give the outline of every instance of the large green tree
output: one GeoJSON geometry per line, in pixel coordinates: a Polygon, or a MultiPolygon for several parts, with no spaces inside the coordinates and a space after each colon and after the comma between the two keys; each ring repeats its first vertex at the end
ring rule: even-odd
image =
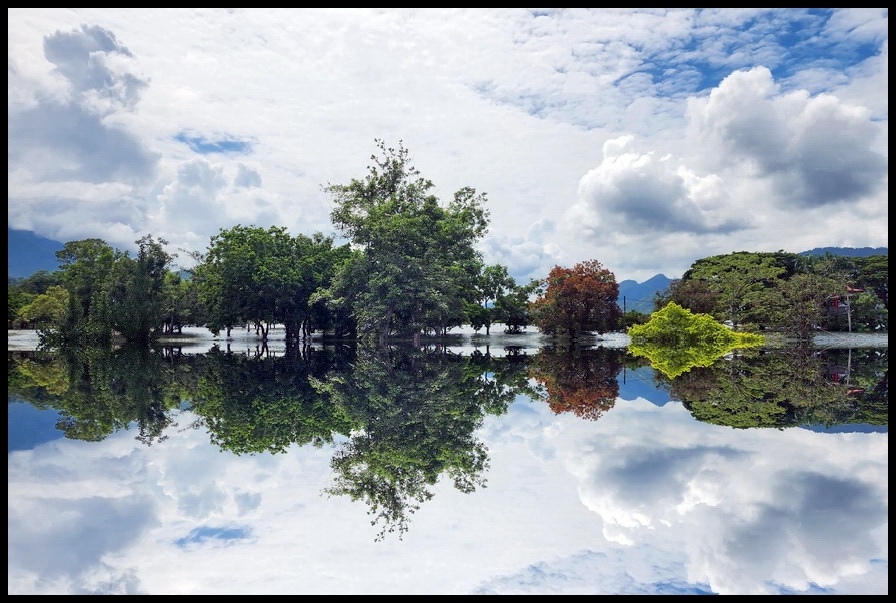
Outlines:
{"type": "Polygon", "coordinates": [[[114,277],[117,273],[115,266],[125,256],[102,240],[97,238],[66,242],[61,250],[55,253],[60,265],[61,282],[69,294],[69,304],[64,320],[56,331],[57,339],[62,343],[102,343],[112,341],[112,325],[110,313],[109,294],[114,282],[114,277]]]}
{"type": "Polygon", "coordinates": [[[491,326],[496,322],[503,322],[502,308],[498,303],[517,289],[515,281],[509,274],[506,266],[498,264],[493,265],[484,266],[474,284],[476,289],[477,299],[468,305],[468,321],[472,328],[478,332],[483,327],[487,336],[490,332],[491,326]]]}
{"type": "MultiPolygon", "coordinates": [[[[721,321],[730,321],[735,328],[743,324],[761,324],[767,320],[765,304],[773,299],[768,295],[783,279],[796,261],[794,254],[772,253],[736,252],[730,254],[711,256],[697,260],[683,276],[682,281],[698,280],[705,286],[705,290],[715,299],[714,307],[708,312],[721,321]]],[[[692,309],[690,304],[686,304],[687,309],[692,309]]]]}
{"type": "Polygon", "coordinates": [[[138,251],[133,259],[127,254],[117,260],[113,273],[113,281],[110,288],[110,317],[113,330],[124,337],[126,341],[141,344],[147,344],[162,333],[165,320],[166,307],[166,283],[169,265],[175,257],[165,251],[166,240],[147,235],[137,241],[138,251]]]}
{"type": "Polygon", "coordinates": [[[333,239],[320,234],[291,236],[284,227],[260,227],[239,225],[229,229],[223,229],[211,239],[208,250],[194,272],[209,318],[208,327],[215,332],[225,329],[229,335],[232,328],[249,323],[254,324],[262,339],[266,339],[271,325],[284,324],[288,343],[310,334],[313,311],[312,295],[330,281],[338,263],[346,257],[349,249],[340,250],[333,245],[333,239]]]}
{"type": "Polygon", "coordinates": [[[427,333],[444,334],[448,329],[463,324],[468,303],[476,301],[476,282],[483,262],[475,246],[488,229],[488,214],[484,206],[486,196],[468,187],[458,190],[451,201],[443,205],[433,193],[434,184],[421,176],[411,164],[408,150],[400,143],[397,149],[387,147],[383,141],[375,140],[381,155],[373,155],[368,175],[362,180],[354,179],[348,184],[330,184],[323,189],[333,197],[332,222],[359,253],[339,270],[329,291],[331,303],[349,308],[360,335],[373,336],[384,342],[389,337],[413,337],[427,333]]]}

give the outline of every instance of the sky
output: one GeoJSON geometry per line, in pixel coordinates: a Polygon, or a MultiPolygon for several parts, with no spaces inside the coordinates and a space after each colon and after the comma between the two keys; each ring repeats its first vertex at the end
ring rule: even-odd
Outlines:
{"type": "Polygon", "coordinates": [[[487,264],[503,264],[520,284],[546,277],[552,268],[596,259],[620,280],[680,276],[699,258],[738,251],[803,251],[819,247],[888,247],[888,12],[887,8],[803,9],[242,8],[8,8],[8,226],[62,242],[96,237],[123,251],[148,234],[165,240],[179,267],[190,268],[192,252],[205,252],[213,235],[235,226],[285,227],[292,233],[338,235],[329,219],[334,203],[325,186],[365,179],[379,140],[408,150],[413,165],[445,204],[464,186],[485,194],[491,227],[479,245],[487,264]]]}
{"type": "Polygon", "coordinates": [[[186,410],[166,432],[168,439],[149,447],[135,440],[135,431],[120,431],[99,442],[54,439],[9,452],[8,594],[852,594],[888,594],[888,433],[826,433],[800,429],[737,429],[697,422],[680,402],[657,405],[641,397],[617,403],[596,422],[552,412],[546,403],[519,398],[504,415],[488,417],[474,436],[488,449],[487,486],[467,495],[453,488],[446,477],[412,517],[402,540],[388,536],[379,542],[365,502],[322,495],[335,479],[329,462],[339,445],[291,447],[287,454],[235,455],[215,447],[205,429],[189,429],[194,417],[186,410]]]}

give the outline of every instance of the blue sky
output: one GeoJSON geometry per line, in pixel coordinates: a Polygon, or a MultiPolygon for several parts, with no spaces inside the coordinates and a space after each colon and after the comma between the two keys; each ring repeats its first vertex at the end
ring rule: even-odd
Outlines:
{"type": "Polygon", "coordinates": [[[376,138],[409,149],[414,164],[445,202],[466,185],[486,194],[492,227],[480,246],[488,263],[504,263],[519,281],[544,277],[552,267],[596,259],[621,279],[644,280],[657,273],[679,277],[697,258],[736,251],[799,251],[826,246],[883,247],[888,246],[888,9],[281,9],[9,8],[8,17],[8,225],[63,242],[96,236],[123,250],[146,234],[164,238],[189,268],[188,251],[205,251],[211,236],[234,225],[284,226],[294,233],[334,233],[329,219],[331,200],[321,188],[366,176],[376,138]]]}

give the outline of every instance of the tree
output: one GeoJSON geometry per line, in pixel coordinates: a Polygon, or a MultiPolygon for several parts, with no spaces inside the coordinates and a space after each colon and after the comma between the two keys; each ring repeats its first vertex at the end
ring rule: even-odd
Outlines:
{"type": "Polygon", "coordinates": [[[730,321],[735,328],[745,323],[757,324],[762,322],[766,314],[765,302],[774,301],[774,297],[769,297],[769,293],[786,275],[790,266],[794,265],[793,254],[772,253],[736,252],[729,254],[713,256],[697,260],[683,276],[682,281],[698,280],[704,283],[709,292],[718,296],[718,301],[712,311],[708,312],[721,321],[730,321]]]}
{"type": "Polygon", "coordinates": [[[50,325],[55,326],[61,323],[64,318],[68,303],[68,293],[64,287],[55,285],[49,287],[45,293],[37,295],[29,302],[18,309],[17,318],[20,323],[43,326],[50,325]]]}
{"type": "Polygon", "coordinates": [[[713,314],[719,307],[721,292],[712,289],[706,280],[694,278],[687,279],[674,279],[669,285],[664,295],[659,295],[654,301],[654,310],[659,310],[665,307],[671,301],[696,313],[713,314]]]}
{"type": "Polygon", "coordinates": [[[136,256],[132,258],[127,254],[117,260],[113,274],[115,278],[110,293],[112,328],[129,342],[141,344],[145,344],[162,333],[166,315],[165,299],[168,268],[175,256],[165,252],[164,247],[169,241],[147,235],[136,241],[138,248],[136,256]]]}
{"type": "Polygon", "coordinates": [[[618,328],[621,323],[622,312],[618,304],[618,284],[613,273],[604,267],[596,260],[591,260],[574,265],[572,269],[555,266],[544,282],[545,292],[532,303],[532,311],[535,323],[542,332],[553,335],[566,336],[574,340],[586,331],[606,332],[618,328]]]}
{"type": "Polygon", "coordinates": [[[711,315],[702,313],[695,314],[671,301],[666,307],[653,313],[647,323],[632,326],[627,330],[632,342],[628,347],[631,354],[649,359],[653,367],[670,378],[674,378],[696,367],[710,366],[717,360],[734,349],[761,345],[765,341],[761,335],[733,331],[717,321],[711,315]]]}
{"type": "Polygon", "coordinates": [[[787,280],[780,282],[775,289],[779,303],[767,307],[766,311],[771,321],[781,330],[796,336],[799,340],[808,340],[811,334],[824,320],[824,311],[827,300],[838,296],[840,289],[836,280],[815,274],[797,274],[787,280]]]}
{"type": "Polygon", "coordinates": [[[859,287],[872,290],[880,300],[885,310],[888,310],[888,255],[874,255],[870,256],[853,258],[856,268],[854,275],[854,284],[859,287]]]}
{"type": "Polygon", "coordinates": [[[514,334],[522,333],[526,327],[532,324],[533,318],[530,309],[532,297],[541,291],[542,283],[537,279],[531,279],[529,283],[525,285],[514,284],[508,292],[498,297],[495,303],[495,321],[505,324],[505,333],[514,334]]]}
{"type": "Polygon", "coordinates": [[[468,321],[472,328],[477,331],[481,328],[485,328],[486,336],[490,333],[491,325],[496,322],[503,322],[501,301],[514,291],[516,284],[514,280],[509,274],[506,265],[495,264],[484,267],[475,282],[476,291],[478,298],[474,303],[469,304],[468,313],[468,321]]]}
{"type": "Polygon", "coordinates": [[[323,189],[333,197],[332,221],[360,253],[339,270],[328,293],[331,303],[350,308],[360,334],[376,336],[381,342],[391,336],[414,337],[426,333],[442,334],[464,322],[466,304],[475,301],[475,284],[482,261],[474,245],[486,232],[489,216],[484,208],[485,196],[468,187],[460,189],[445,207],[431,192],[435,184],[423,178],[411,164],[408,151],[400,143],[398,149],[387,148],[382,140],[375,140],[382,156],[372,155],[373,163],[365,180],[354,179],[347,185],[330,184],[323,189]]]}
{"type": "Polygon", "coordinates": [[[178,272],[169,271],[165,277],[163,313],[164,319],[162,328],[164,333],[180,333],[183,327],[189,325],[201,326],[206,323],[206,314],[204,308],[199,299],[199,290],[196,282],[189,278],[185,278],[178,272]]]}
{"type": "Polygon", "coordinates": [[[115,271],[115,265],[124,255],[100,239],[91,238],[67,243],[55,254],[60,263],[61,282],[69,294],[69,303],[64,320],[57,330],[56,335],[61,342],[78,343],[108,343],[112,336],[112,324],[110,314],[109,296],[115,271]]]}
{"type": "Polygon", "coordinates": [[[208,311],[208,327],[214,332],[225,329],[229,337],[232,327],[252,322],[264,342],[267,338],[271,324],[281,324],[285,326],[287,344],[291,344],[311,334],[313,319],[328,320],[315,306],[313,295],[333,278],[337,265],[347,258],[348,248],[339,249],[334,247],[332,238],[320,234],[291,236],[284,227],[237,226],[222,230],[211,239],[207,253],[202,256],[194,272],[200,296],[208,311]]]}

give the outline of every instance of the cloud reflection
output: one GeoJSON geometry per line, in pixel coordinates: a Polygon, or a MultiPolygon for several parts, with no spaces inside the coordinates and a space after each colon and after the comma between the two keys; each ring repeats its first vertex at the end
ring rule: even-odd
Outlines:
{"type": "MultiPolygon", "coordinates": [[[[887,433],[820,433],[798,429],[734,429],[695,422],[686,409],[674,402],[658,407],[645,400],[619,401],[598,423],[552,412],[546,404],[519,398],[503,416],[488,417],[479,432],[491,458],[487,487],[467,495],[446,482],[437,486],[434,497],[416,515],[404,540],[377,541],[364,504],[321,494],[333,481],[329,461],[337,445],[294,447],[282,455],[234,456],[220,451],[201,430],[170,427],[170,437],[158,446],[145,447],[124,430],[96,443],[58,440],[9,454],[9,594],[118,593],[179,594],[781,594],[785,593],[886,594],[888,587],[887,433]]],[[[193,419],[187,411],[176,423],[189,426],[193,419]]]]}

